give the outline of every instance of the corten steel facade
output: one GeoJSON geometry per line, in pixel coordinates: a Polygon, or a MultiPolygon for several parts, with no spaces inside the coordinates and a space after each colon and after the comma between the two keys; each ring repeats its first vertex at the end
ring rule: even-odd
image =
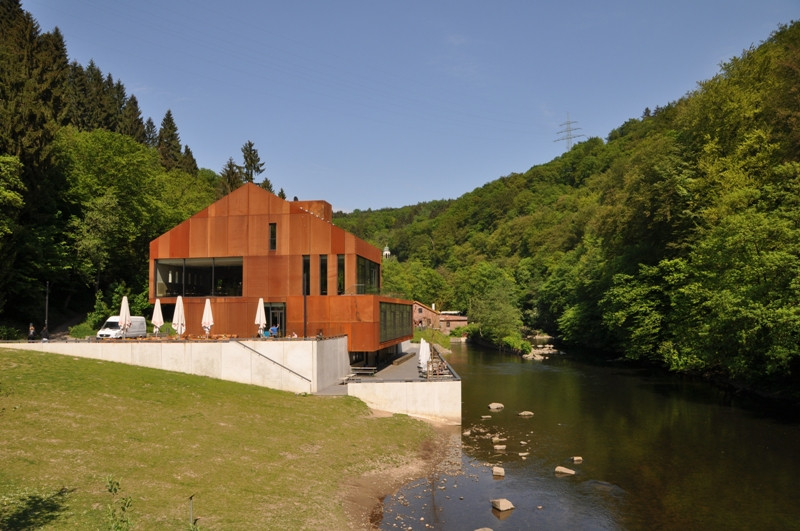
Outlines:
{"type": "Polygon", "coordinates": [[[183,296],[189,335],[204,335],[201,320],[205,299],[210,297],[214,316],[213,334],[227,334],[249,339],[256,335],[255,317],[259,298],[263,298],[269,327],[278,323],[281,337],[295,333],[300,337],[347,335],[349,352],[376,352],[391,348],[412,337],[412,302],[379,295],[381,250],[332,224],[332,207],[325,201],[286,201],[249,182],[154,240],[150,243],[149,294],[151,303],[158,297],[165,308],[165,319],[170,320],[177,295],[183,296]]]}

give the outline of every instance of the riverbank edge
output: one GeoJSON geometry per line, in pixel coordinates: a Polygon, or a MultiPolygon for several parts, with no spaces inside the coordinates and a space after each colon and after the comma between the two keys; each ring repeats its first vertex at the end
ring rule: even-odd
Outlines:
{"type": "MultiPolygon", "coordinates": [[[[581,349],[571,349],[567,347],[561,347],[559,356],[583,363],[612,367],[619,366],[631,369],[651,371],[662,375],[678,378],[689,378],[701,382],[726,393],[737,399],[755,404],[760,408],[774,412],[776,416],[800,419],[800,390],[790,384],[784,384],[776,383],[771,387],[733,379],[721,373],[710,370],[704,371],[672,371],[660,363],[644,360],[633,360],[623,357],[616,356],[600,351],[585,351],[581,349]]],[[[746,403],[742,407],[748,407],[746,403]]]]}
{"type": "MultiPolygon", "coordinates": [[[[383,505],[386,498],[394,494],[411,481],[428,476],[435,471],[449,451],[453,433],[460,433],[461,427],[457,425],[449,425],[438,423],[425,419],[419,419],[433,427],[432,436],[422,442],[415,456],[400,466],[377,470],[358,477],[345,479],[341,485],[341,502],[351,529],[371,530],[380,528],[383,518],[383,505]]],[[[374,417],[390,416],[393,414],[387,412],[371,410],[374,417]]]]}

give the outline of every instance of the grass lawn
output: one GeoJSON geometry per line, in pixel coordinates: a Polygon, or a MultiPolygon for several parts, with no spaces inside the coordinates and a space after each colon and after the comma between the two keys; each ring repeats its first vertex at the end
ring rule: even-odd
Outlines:
{"type": "Polygon", "coordinates": [[[450,349],[450,337],[433,328],[426,328],[422,329],[414,327],[414,333],[413,342],[418,343],[423,338],[430,343],[435,343],[445,348],[450,349]]]}
{"type": "Polygon", "coordinates": [[[129,517],[134,529],[190,529],[189,497],[193,495],[193,514],[200,529],[351,529],[341,500],[344,482],[367,473],[407,464],[433,435],[432,426],[406,416],[372,417],[364,403],[351,397],[306,396],[207,378],[81,358],[0,348],[0,529],[109,529],[113,520],[109,515],[109,505],[119,510],[123,499],[130,496],[129,517]],[[109,475],[120,484],[114,497],[107,488],[109,475]]]}

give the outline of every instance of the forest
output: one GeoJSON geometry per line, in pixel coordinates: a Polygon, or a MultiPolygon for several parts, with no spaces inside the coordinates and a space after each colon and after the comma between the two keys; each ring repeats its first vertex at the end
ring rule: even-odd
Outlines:
{"type": "MultiPolygon", "coordinates": [[[[800,34],[800,23],[781,25],[761,43],[720,65],[718,73],[681,97],[628,120],[603,138],[591,137],[550,162],[494,180],[455,199],[425,202],[400,208],[334,213],[334,223],[381,248],[388,245],[393,256],[384,263],[382,292],[468,314],[471,323],[466,333],[510,350],[526,351],[531,336],[539,331],[555,335],[562,344],[595,355],[660,365],[675,371],[704,374],[792,394],[800,392],[800,34]]],[[[0,338],[17,338],[31,321],[41,326],[48,312],[51,326],[67,322],[97,322],[127,294],[134,312],[148,316],[147,259],[151,240],[247,181],[258,180],[265,167],[251,141],[242,145],[242,164],[231,158],[219,172],[198,168],[190,147],[181,144],[176,119],[168,109],[159,125],[141,116],[136,97],[97,65],[70,63],[60,30],[45,32],[17,0],[1,0],[0,5],[0,291],[0,338]]],[[[273,192],[272,183],[265,177],[260,184],[273,192]]]]}
{"type": "MultiPolygon", "coordinates": [[[[158,128],[152,118],[143,119],[135,95],[127,93],[124,84],[92,62],[85,66],[69,61],[61,31],[42,32],[36,20],[22,9],[18,0],[0,0],[0,264],[0,338],[16,338],[32,322],[38,331],[47,320],[50,327],[88,317],[88,326],[97,326],[125,294],[130,297],[133,314],[150,314],[147,292],[147,263],[150,241],[244,183],[256,181],[265,168],[253,143],[247,140],[242,147],[242,164],[229,159],[219,174],[209,169],[199,169],[189,146],[181,144],[176,118],[167,110],[158,128]]],[[[266,177],[258,184],[273,193],[272,183],[266,177]]]]}

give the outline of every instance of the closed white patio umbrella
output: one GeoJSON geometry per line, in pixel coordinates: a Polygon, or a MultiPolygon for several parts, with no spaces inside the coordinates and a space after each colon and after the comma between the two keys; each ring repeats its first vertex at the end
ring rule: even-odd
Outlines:
{"type": "Polygon", "coordinates": [[[210,330],[214,323],[210,300],[211,299],[205,298],[205,305],[201,323],[203,329],[206,333],[206,338],[210,337],[209,336],[210,330]]]}
{"type": "Polygon", "coordinates": [[[122,337],[124,338],[128,329],[129,329],[132,323],[128,300],[127,296],[123,296],[121,304],[119,319],[119,326],[122,331],[122,337]]]}
{"type": "Polygon", "coordinates": [[[429,343],[425,339],[421,339],[420,342],[419,355],[418,368],[423,372],[427,373],[428,367],[428,362],[430,361],[431,353],[429,343]]]}
{"type": "Polygon", "coordinates": [[[152,322],[154,327],[154,331],[157,337],[161,327],[164,323],[161,306],[160,299],[156,299],[152,318],[152,322]]]}
{"type": "Polygon", "coordinates": [[[176,301],[175,310],[173,315],[172,326],[176,331],[180,339],[186,330],[186,317],[185,317],[183,301],[181,296],[178,296],[176,301]]]}
{"type": "Polygon", "coordinates": [[[267,323],[264,308],[264,303],[263,298],[259,298],[257,310],[255,319],[255,323],[258,327],[258,335],[263,337],[263,332],[266,327],[267,323]]]}

